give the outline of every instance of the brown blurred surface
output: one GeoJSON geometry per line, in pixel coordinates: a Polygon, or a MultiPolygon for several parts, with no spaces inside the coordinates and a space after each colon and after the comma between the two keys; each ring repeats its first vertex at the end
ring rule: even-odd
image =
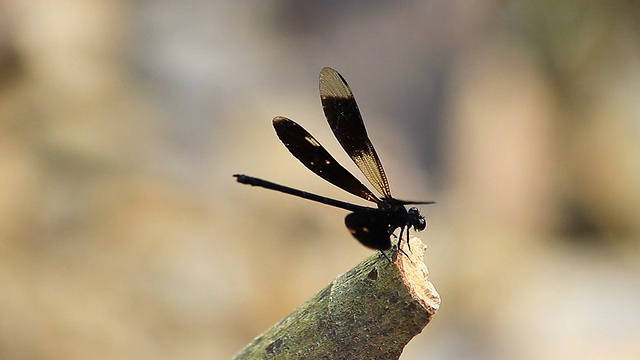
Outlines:
{"type": "Polygon", "coordinates": [[[269,121],[280,114],[302,123],[346,168],[356,171],[329,131],[318,100],[317,77],[322,66],[333,66],[349,80],[396,197],[438,201],[438,205],[422,208],[430,226],[419,236],[429,244],[426,260],[443,305],[432,323],[406,349],[403,359],[441,358],[504,359],[636,359],[640,357],[640,264],[640,6],[628,1],[555,2],[547,1],[483,2],[285,2],[135,1],[62,0],[35,2],[0,1],[0,359],[226,358],[369,253],[342,226],[345,212],[272,192],[236,184],[230,175],[240,172],[343,200],[361,202],[306,171],[277,140],[269,121]]]}

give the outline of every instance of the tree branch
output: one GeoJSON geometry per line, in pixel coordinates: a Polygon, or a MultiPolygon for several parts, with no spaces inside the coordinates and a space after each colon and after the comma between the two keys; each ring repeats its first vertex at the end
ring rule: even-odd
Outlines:
{"type": "Polygon", "coordinates": [[[393,263],[389,262],[381,253],[376,253],[345,274],[339,275],[334,281],[264,333],[256,338],[236,355],[235,359],[398,359],[405,345],[427,325],[439,307],[440,298],[434,287],[427,279],[428,271],[423,261],[425,246],[420,239],[413,237],[411,241],[411,251],[408,256],[393,250],[393,263]]]}

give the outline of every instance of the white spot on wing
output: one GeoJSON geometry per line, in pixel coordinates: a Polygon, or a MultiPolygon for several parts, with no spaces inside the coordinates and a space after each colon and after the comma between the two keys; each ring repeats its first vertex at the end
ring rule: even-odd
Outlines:
{"type": "Polygon", "coordinates": [[[309,136],[305,136],[305,140],[311,144],[312,145],[316,147],[320,147],[321,146],[313,137],[309,136]]]}

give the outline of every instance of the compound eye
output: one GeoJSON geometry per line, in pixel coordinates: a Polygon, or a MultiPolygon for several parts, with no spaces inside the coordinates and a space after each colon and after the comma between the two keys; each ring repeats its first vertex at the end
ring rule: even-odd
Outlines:
{"type": "Polygon", "coordinates": [[[416,231],[421,231],[425,229],[427,225],[426,223],[426,219],[419,213],[419,209],[415,207],[413,207],[408,210],[409,221],[416,231]]]}

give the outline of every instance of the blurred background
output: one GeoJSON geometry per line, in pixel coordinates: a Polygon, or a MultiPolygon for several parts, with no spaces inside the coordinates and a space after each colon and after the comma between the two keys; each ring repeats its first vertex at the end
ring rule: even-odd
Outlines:
{"type": "Polygon", "coordinates": [[[634,1],[316,1],[84,0],[20,1],[0,1],[0,359],[221,359],[229,357],[339,275],[373,253],[353,239],[342,222],[347,212],[266,190],[236,184],[231,174],[244,173],[347,201],[364,203],[312,174],[292,157],[276,137],[270,122],[276,114],[293,118],[311,132],[341,163],[365,181],[332,136],[323,115],[318,94],[318,75],[322,66],[333,66],[349,81],[397,198],[438,201],[438,205],[421,208],[430,225],[420,236],[429,246],[426,257],[431,279],[443,298],[441,308],[429,326],[405,348],[404,359],[640,359],[640,5],[634,1]]]}

